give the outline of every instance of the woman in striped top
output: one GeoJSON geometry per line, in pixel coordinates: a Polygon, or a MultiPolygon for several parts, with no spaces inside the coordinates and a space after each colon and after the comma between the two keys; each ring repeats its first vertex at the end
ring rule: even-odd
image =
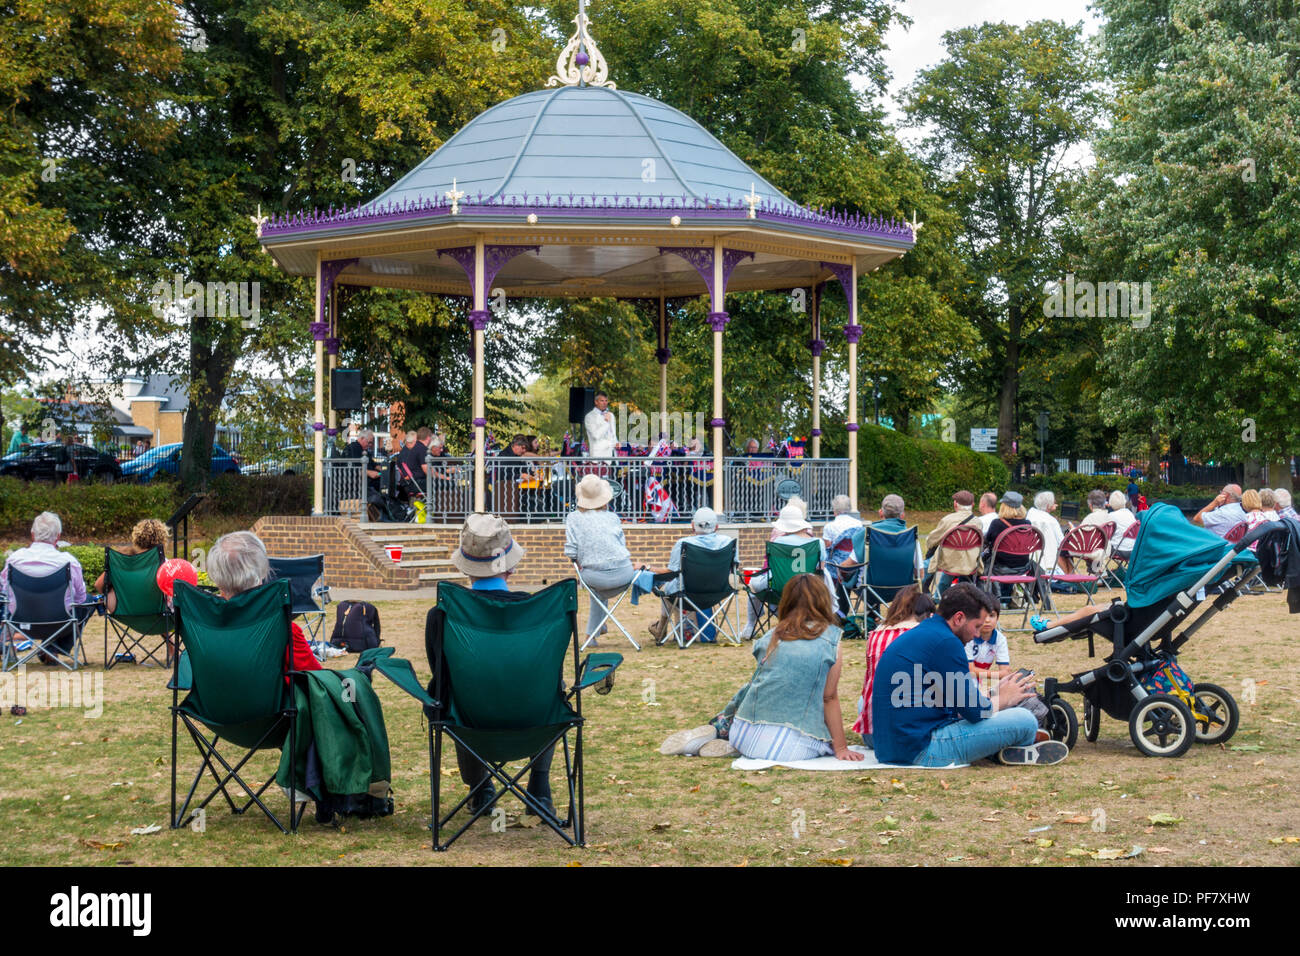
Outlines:
{"type": "Polygon", "coordinates": [[[862,695],[859,701],[859,716],[852,729],[862,735],[864,744],[868,747],[873,747],[871,712],[871,703],[875,669],[886,648],[896,639],[935,612],[935,606],[929,595],[922,592],[918,586],[911,585],[900,592],[889,606],[885,618],[880,627],[870,632],[867,638],[866,670],[862,695]]]}

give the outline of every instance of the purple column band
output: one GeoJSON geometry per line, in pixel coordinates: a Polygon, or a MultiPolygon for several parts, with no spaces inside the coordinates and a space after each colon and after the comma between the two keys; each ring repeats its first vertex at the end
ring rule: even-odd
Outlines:
{"type": "Polygon", "coordinates": [[[327,338],[329,331],[329,322],[313,322],[308,325],[314,341],[323,341],[327,338]]]}
{"type": "Polygon", "coordinates": [[[487,423],[485,418],[475,418],[472,423],[474,427],[485,427],[487,423]]]}
{"type": "Polygon", "coordinates": [[[314,422],[312,426],[314,431],[322,431],[326,429],[325,423],[319,422],[314,422]]]}
{"type": "Polygon", "coordinates": [[[856,344],[860,340],[863,330],[861,326],[855,324],[846,326],[844,330],[847,341],[852,344],[856,344]]]}
{"type": "Polygon", "coordinates": [[[729,321],[729,313],[722,311],[720,312],[712,312],[708,313],[708,317],[711,327],[714,332],[723,332],[729,321]]]}
{"type": "Polygon", "coordinates": [[[855,432],[860,429],[860,425],[855,422],[846,423],[846,429],[851,432],[855,432]]]}
{"type": "Polygon", "coordinates": [[[671,349],[667,348],[660,348],[656,350],[656,358],[659,364],[666,365],[671,357],[671,349]]]}
{"type": "Polygon", "coordinates": [[[325,339],[327,355],[339,355],[340,343],[339,338],[333,337],[328,337],[325,339]]]}
{"type": "Polygon", "coordinates": [[[473,331],[482,331],[486,329],[491,319],[491,312],[487,310],[471,310],[469,313],[469,318],[473,331]]]}
{"type": "Polygon", "coordinates": [[[326,430],[328,436],[333,437],[338,434],[338,428],[329,428],[326,430]]]}
{"type": "Polygon", "coordinates": [[[727,425],[725,419],[719,418],[715,418],[710,421],[710,426],[713,428],[723,428],[727,425]]]}
{"type": "Polygon", "coordinates": [[[813,339],[808,343],[813,357],[820,357],[824,351],[826,344],[824,340],[818,339],[813,339]]]}
{"type": "Polygon", "coordinates": [[[822,435],[822,430],[818,428],[813,428],[810,433],[812,437],[817,437],[822,435]]]}

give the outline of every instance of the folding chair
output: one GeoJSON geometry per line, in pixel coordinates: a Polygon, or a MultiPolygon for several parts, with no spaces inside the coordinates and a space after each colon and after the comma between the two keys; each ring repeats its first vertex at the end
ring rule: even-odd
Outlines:
{"type": "Polygon", "coordinates": [[[1100,527],[1093,525],[1075,527],[1067,533],[1057,554],[1065,559],[1071,571],[1061,572],[1055,568],[1049,570],[1046,575],[1049,583],[1054,582],[1082,585],[1089,604],[1094,604],[1093,596],[1101,576],[1091,572],[1089,555],[1098,551],[1105,552],[1107,541],[1100,527]]]}
{"type": "Polygon", "coordinates": [[[954,583],[961,581],[975,583],[978,574],[979,556],[983,546],[983,537],[978,523],[958,525],[952,528],[942,538],[936,551],[939,557],[934,575],[935,579],[935,595],[940,593],[939,583],[944,575],[951,578],[954,583]],[[968,563],[973,552],[975,571],[963,571],[949,562],[958,555],[965,555],[967,559],[963,564],[968,563]]]}
{"type": "Polygon", "coordinates": [[[112,669],[120,656],[141,664],[150,659],[162,667],[170,667],[173,636],[172,615],[165,596],[157,584],[157,571],[165,559],[163,548],[159,547],[133,555],[128,555],[109,548],[105,549],[106,590],[111,587],[115,600],[115,609],[105,615],[104,649],[105,653],[104,670],[112,669]],[[116,640],[113,652],[109,651],[110,628],[116,640]],[[158,643],[150,648],[146,643],[149,638],[159,638],[158,643]],[[134,655],[137,649],[143,655],[138,658],[134,655]]]}
{"type": "Polygon", "coordinates": [[[654,594],[676,606],[676,619],[659,644],[675,640],[680,650],[692,644],[706,628],[712,626],[719,632],[724,626],[730,630],[730,641],[734,644],[742,644],[728,615],[728,611],[738,591],[732,586],[732,575],[737,570],[736,541],[732,540],[724,548],[712,549],[686,541],[682,542],[680,574],[657,575],[654,594]],[[696,615],[697,627],[690,640],[685,640],[686,616],[688,610],[696,615]],[[659,584],[679,580],[682,586],[673,593],[666,593],[659,584]]]}
{"type": "Polygon", "coordinates": [[[871,630],[867,616],[880,620],[879,607],[888,605],[901,590],[919,581],[917,564],[918,530],[916,525],[899,532],[886,531],[873,525],[867,532],[867,564],[865,580],[863,584],[864,630],[871,630]]]}
{"type": "Polygon", "coordinates": [[[1108,566],[1106,572],[1118,586],[1123,585],[1124,577],[1119,573],[1124,571],[1125,577],[1132,546],[1131,542],[1127,551],[1120,551],[1120,545],[1125,541],[1132,542],[1136,540],[1140,526],[1140,521],[1133,521],[1121,537],[1120,543],[1111,548],[1108,557],[1108,566]]]}
{"type": "Polygon", "coordinates": [[[330,589],[324,582],[324,554],[303,557],[267,557],[272,579],[288,580],[291,598],[291,615],[302,618],[306,630],[306,637],[309,642],[317,642],[327,613],[324,608],[330,601],[330,589]]]}
{"type": "Polygon", "coordinates": [[[833,584],[833,593],[839,605],[841,598],[847,600],[849,615],[860,609],[861,601],[860,583],[866,560],[866,535],[864,526],[856,526],[842,530],[827,547],[827,569],[828,583],[833,584]]]}
{"type": "Polygon", "coordinates": [[[767,583],[762,590],[756,591],[747,586],[746,591],[760,602],[760,608],[755,633],[766,630],[779,604],[785,586],[794,575],[802,573],[821,574],[821,545],[819,539],[811,539],[807,542],[796,545],[769,541],[765,544],[767,583]]]}
{"type": "MultiPolygon", "coordinates": [[[[276,768],[256,790],[239,773],[259,750],[281,750],[287,743],[291,753],[297,753],[297,711],[289,682],[298,672],[287,668],[286,654],[290,646],[291,599],[288,581],[275,580],[226,600],[182,582],[176,584],[174,596],[176,633],[184,649],[174,656],[172,716],[171,827],[181,828],[220,793],[234,814],[242,814],[255,804],[283,833],[288,830],[261,798],[275,778],[276,768]],[[183,723],[202,759],[183,802],[177,810],[178,729],[183,723]],[[216,787],[190,809],[205,772],[211,775],[216,787]],[[232,764],[218,747],[222,740],[246,752],[232,764]],[[227,787],[234,782],[249,797],[239,805],[227,787]],[[178,697],[182,689],[188,692],[183,701],[178,697]]],[[[289,760],[289,831],[295,831],[307,806],[297,786],[295,763],[289,760]]]]}
{"type": "Polygon", "coordinates": [[[1004,529],[995,540],[986,565],[986,573],[979,576],[985,588],[997,598],[1001,598],[1001,585],[1011,585],[1013,595],[1019,594],[1024,604],[1024,613],[1019,630],[1026,630],[1031,609],[1056,613],[1039,565],[1044,545],[1041,533],[1030,525],[1017,525],[1004,529]],[[996,571],[999,566],[1006,568],[1023,568],[1023,571],[996,571]]]}
{"type": "Polygon", "coordinates": [[[43,576],[28,575],[10,566],[8,573],[9,586],[13,599],[1,631],[0,670],[7,671],[26,665],[32,658],[43,655],[71,672],[87,663],[82,640],[83,615],[95,604],[74,604],[70,612],[65,605],[65,597],[70,581],[71,565],[64,566],[43,576]]]}
{"type": "Polygon", "coordinates": [[[624,587],[599,591],[591,587],[581,576],[581,569],[576,560],[572,560],[574,575],[593,603],[597,605],[603,613],[594,632],[587,636],[580,649],[585,650],[595,640],[606,621],[612,622],[624,635],[638,652],[641,648],[629,632],[615,616],[614,611],[632,591],[635,578],[624,587]],[[613,598],[612,604],[608,602],[613,598]]]}
{"type": "Polygon", "coordinates": [[[597,684],[612,688],[613,674],[624,658],[618,653],[593,653],[579,660],[576,582],[566,578],[519,602],[494,599],[491,592],[473,591],[447,581],[440,584],[437,605],[445,614],[441,647],[430,648],[435,693],[432,698],[409,680],[398,684],[426,703],[429,719],[433,850],[445,851],[479,818],[489,813],[506,790],[512,793],[570,845],[585,845],[584,757],[582,745],[582,690],[597,684]],[[471,791],[444,814],[441,805],[441,758],[444,734],[489,770],[483,787],[497,781],[503,788],[443,843],[442,834],[454,816],[469,803],[476,791],[471,791]],[[562,744],[570,806],[562,822],[518,785],[540,755],[557,744],[562,744]],[[563,684],[565,657],[571,647],[573,656],[573,686],[566,692],[563,684]],[[505,764],[522,759],[527,763],[513,775],[505,764]],[[567,735],[576,735],[571,754],[567,735]]]}

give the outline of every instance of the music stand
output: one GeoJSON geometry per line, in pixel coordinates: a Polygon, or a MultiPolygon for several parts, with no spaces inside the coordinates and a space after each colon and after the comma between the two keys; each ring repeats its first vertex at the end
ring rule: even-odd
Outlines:
{"type": "Polygon", "coordinates": [[[183,536],[185,553],[187,557],[189,552],[188,543],[188,522],[189,514],[206,495],[205,493],[195,493],[190,496],[164,524],[172,530],[173,558],[179,557],[177,551],[179,527],[183,525],[183,536]]]}

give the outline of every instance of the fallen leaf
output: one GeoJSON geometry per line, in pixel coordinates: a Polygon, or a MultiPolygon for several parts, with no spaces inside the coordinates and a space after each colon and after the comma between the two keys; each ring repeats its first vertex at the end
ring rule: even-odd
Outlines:
{"type": "Polygon", "coordinates": [[[945,862],[960,862],[966,859],[964,856],[955,856],[951,857],[945,858],[945,862]]]}
{"type": "Polygon", "coordinates": [[[1257,744],[1237,744],[1232,746],[1228,749],[1238,752],[1258,752],[1263,749],[1261,745],[1257,744]]]}
{"type": "Polygon", "coordinates": [[[689,792],[694,793],[696,793],[700,791],[700,785],[695,785],[697,786],[692,787],[689,792]]]}
{"type": "Polygon", "coordinates": [[[822,864],[845,867],[851,866],[853,862],[853,858],[820,858],[817,862],[822,864]]]}
{"type": "Polygon", "coordinates": [[[939,782],[942,788],[942,789],[946,791],[950,789],[950,785],[944,780],[940,778],[939,782]]]}
{"type": "Polygon", "coordinates": [[[1149,851],[1147,852],[1160,854],[1172,852],[1169,848],[1165,847],[1150,847],[1146,849],[1149,851]]]}
{"type": "Polygon", "coordinates": [[[649,829],[652,832],[662,831],[671,828],[671,823],[662,822],[653,824],[649,829]]]}
{"type": "Polygon", "coordinates": [[[1120,859],[1125,855],[1125,851],[1121,849],[1107,848],[1102,848],[1090,854],[1093,858],[1101,860],[1109,860],[1120,859]]]}
{"type": "Polygon", "coordinates": [[[1090,855],[1090,851],[1085,848],[1079,847],[1075,847],[1066,851],[1068,856],[1086,856],[1090,855]]]}
{"type": "Polygon", "coordinates": [[[780,805],[782,802],[782,798],[778,796],[771,801],[772,805],[780,805]]]}
{"type": "Polygon", "coordinates": [[[1300,843],[1300,837],[1294,836],[1281,836],[1268,839],[1268,842],[1275,845],[1300,843]]]}
{"type": "Polygon", "coordinates": [[[575,861],[570,861],[565,864],[566,867],[580,867],[583,865],[581,862],[574,860],[575,861]]]}
{"type": "Polygon", "coordinates": [[[893,836],[880,836],[877,841],[879,845],[885,846],[892,842],[893,836]]]}
{"type": "Polygon", "coordinates": [[[1140,846],[1134,845],[1124,857],[1125,859],[1138,857],[1144,852],[1144,848],[1140,846]]]}
{"type": "Polygon", "coordinates": [[[1174,826],[1183,821],[1183,817],[1174,815],[1170,813],[1160,812],[1148,816],[1148,820],[1154,825],[1161,826],[1174,826]]]}
{"type": "Polygon", "coordinates": [[[896,790],[903,791],[907,791],[907,785],[902,781],[896,778],[891,778],[890,783],[891,787],[896,790]]]}
{"type": "Polygon", "coordinates": [[[103,850],[118,850],[125,846],[125,842],[106,843],[98,841],[86,839],[81,839],[79,842],[94,849],[103,850]]]}
{"type": "Polygon", "coordinates": [[[1065,824],[1078,825],[1085,825],[1091,823],[1091,816],[1087,815],[1079,815],[1066,818],[1060,821],[1065,824]]]}
{"type": "Polygon", "coordinates": [[[1045,838],[1038,838],[1035,842],[1036,846],[1040,848],[1049,848],[1055,845],[1055,841],[1053,839],[1045,838]]]}
{"type": "Polygon", "coordinates": [[[899,822],[899,820],[891,815],[888,815],[880,821],[880,825],[890,828],[897,826],[899,822]]]}

